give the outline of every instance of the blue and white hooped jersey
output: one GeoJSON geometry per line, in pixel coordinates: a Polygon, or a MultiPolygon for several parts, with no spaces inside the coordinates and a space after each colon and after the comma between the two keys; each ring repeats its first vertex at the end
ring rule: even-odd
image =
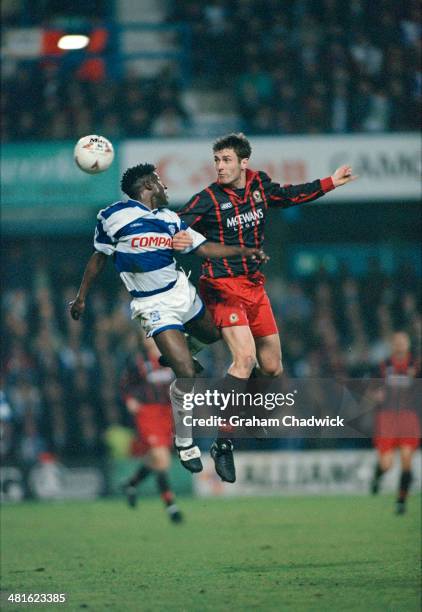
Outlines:
{"type": "Polygon", "coordinates": [[[148,297],[171,289],[177,281],[177,273],[172,242],[174,234],[181,230],[186,230],[192,238],[193,245],[181,252],[190,253],[207,241],[204,236],[187,226],[176,213],[166,208],[151,210],[139,201],[131,200],[117,202],[98,212],[94,241],[95,250],[113,256],[115,266],[125,286],[133,297],[148,297]]]}

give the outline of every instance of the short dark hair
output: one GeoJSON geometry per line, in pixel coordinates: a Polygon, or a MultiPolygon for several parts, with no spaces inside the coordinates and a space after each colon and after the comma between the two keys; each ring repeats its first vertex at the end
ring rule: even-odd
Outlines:
{"type": "Polygon", "coordinates": [[[234,150],[239,160],[247,158],[250,158],[252,151],[251,146],[246,136],[242,133],[232,133],[225,136],[219,138],[214,142],[213,147],[213,151],[214,153],[223,149],[228,148],[234,150]]]}
{"type": "Polygon", "coordinates": [[[141,164],[127,169],[124,173],[121,180],[121,190],[129,196],[129,198],[135,199],[139,196],[139,191],[146,178],[151,176],[156,169],[154,165],[149,163],[141,164]]]}

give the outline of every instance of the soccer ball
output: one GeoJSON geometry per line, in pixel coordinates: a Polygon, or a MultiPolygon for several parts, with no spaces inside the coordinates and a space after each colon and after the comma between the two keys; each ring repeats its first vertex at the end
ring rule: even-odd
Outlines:
{"type": "Polygon", "coordinates": [[[114,150],[110,141],[104,137],[97,135],[88,135],[80,139],[77,143],[74,149],[74,158],[77,165],[81,170],[90,174],[96,174],[104,171],[108,169],[112,163],[114,158],[114,150]]]}

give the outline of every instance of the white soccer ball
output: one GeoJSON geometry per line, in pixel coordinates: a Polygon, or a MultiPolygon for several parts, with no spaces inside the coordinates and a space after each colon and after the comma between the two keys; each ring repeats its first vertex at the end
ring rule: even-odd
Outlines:
{"type": "Polygon", "coordinates": [[[75,146],[74,153],[74,158],[76,163],[81,170],[90,174],[96,174],[104,171],[108,169],[112,163],[114,158],[114,150],[110,141],[103,136],[95,135],[88,135],[80,139],[75,146]]]}

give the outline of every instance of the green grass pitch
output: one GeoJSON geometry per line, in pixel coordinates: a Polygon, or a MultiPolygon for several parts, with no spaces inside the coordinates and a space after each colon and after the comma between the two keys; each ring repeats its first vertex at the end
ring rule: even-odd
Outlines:
{"type": "Polygon", "coordinates": [[[415,493],[410,500],[408,513],[402,517],[393,515],[393,499],[387,495],[374,498],[361,496],[212,499],[179,498],[186,520],[182,525],[170,525],[158,499],[145,499],[135,511],[127,508],[122,500],[105,500],[90,502],[31,503],[5,506],[2,511],[2,610],[20,609],[18,605],[5,605],[4,592],[67,593],[67,605],[30,606],[38,610],[106,610],[147,612],[170,611],[190,612],[310,610],[333,611],[347,610],[418,611],[420,604],[420,516],[419,501],[415,493]]]}

